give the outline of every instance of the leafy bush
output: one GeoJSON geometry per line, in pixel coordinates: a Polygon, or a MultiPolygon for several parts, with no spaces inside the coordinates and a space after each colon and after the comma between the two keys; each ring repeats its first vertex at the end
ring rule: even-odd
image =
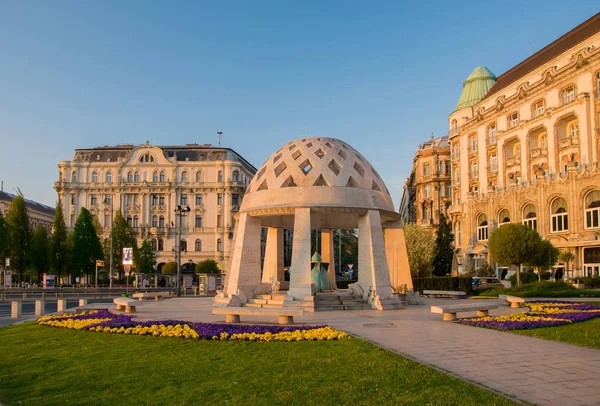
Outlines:
{"type": "Polygon", "coordinates": [[[462,291],[463,291],[468,295],[472,293],[472,277],[433,277],[417,278],[413,277],[414,290],[418,290],[422,294],[424,290],[462,291]]]}
{"type": "Polygon", "coordinates": [[[600,277],[583,277],[581,278],[575,278],[575,282],[576,282],[584,284],[586,289],[595,289],[600,288],[600,277]]]}
{"type": "Polygon", "coordinates": [[[195,272],[198,273],[216,274],[219,273],[219,266],[217,262],[211,259],[206,259],[196,264],[195,268],[195,272]]]}
{"type": "Polygon", "coordinates": [[[545,281],[540,283],[532,283],[523,285],[520,287],[514,287],[507,289],[497,289],[487,290],[485,292],[479,292],[480,294],[491,295],[506,294],[521,297],[542,297],[555,298],[578,297],[600,297],[600,291],[586,290],[579,290],[563,282],[551,282],[545,281]]]}
{"type": "MultiPolygon", "coordinates": [[[[538,276],[532,271],[521,272],[521,283],[525,285],[525,284],[529,284],[533,283],[538,282],[538,276]]],[[[512,275],[507,279],[511,282],[511,286],[516,286],[517,284],[516,277],[516,273],[512,275]]]]}

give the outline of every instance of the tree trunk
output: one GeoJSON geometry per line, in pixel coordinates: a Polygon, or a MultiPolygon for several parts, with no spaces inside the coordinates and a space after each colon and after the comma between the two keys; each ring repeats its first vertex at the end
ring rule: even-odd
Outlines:
{"type": "Polygon", "coordinates": [[[541,275],[541,270],[542,269],[538,268],[538,282],[540,283],[542,282],[541,275]]]}
{"type": "Polygon", "coordinates": [[[516,265],[516,274],[517,286],[519,287],[521,286],[520,269],[520,264],[516,265]]]}

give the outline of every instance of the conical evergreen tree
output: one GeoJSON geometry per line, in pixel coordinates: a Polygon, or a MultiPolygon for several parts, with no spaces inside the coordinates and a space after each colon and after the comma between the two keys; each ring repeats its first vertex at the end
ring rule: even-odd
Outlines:
{"type": "Polygon", "coordinates": [[[102,247],[94,226],[92,215],[86,208],[82,208],[75,224],[73,232],[72,272],[72,275],[76,277],[85,274],[90,275],[95,269],[95,261],[103,258],[102,247]]]}
{"type": "Polygon", "coordinates": [[[454,237],[451,224],[447,221],[447,217],[442,213],[440,213],[440,222],[435,243],[436,244],[435,253],[433,264],[434,269],[433,274],[437,276],[444,276],[451,273],[453,254],[453,245],[454,237]]]}
{"type": "Polygon", "coordinates": [[[67,272],[67,265],[69,262],[69,257],[70,252],[68,246],[67,237],[67,233],[64,216],[61,204],[57,203],[55,211],[55,215],[53,227],[53,234],[51,240],[51,244],[52,268],[56,275],[57,279],[57,283],[60,283],[61,276],[67,272]]]}
{"type": "MultiPolygon", "coordinates": [[[[133,248],[134,255],[134,259],[138,256],[137,252],[138,248],[136,239],[133,235],[132,231],[122,213],[120,209],[115,212],[112,231],[113,233],[113,241],[114,269],[119,275],[121,278],[123,271],[123,267],[122,263],[123,255],[123,247],[129,247],[133,248]]],[[[107,258],[110,256],[109,241],[104,245],[107,258]]]]}
{"type": "Polygon", "coordinates": [[[6,223],[8,231],[8,255],[11,260],[11,268],[19,273],[21,282],[23,281],[23,273],[29,263],[29,252],[32,242],[32,234],[29,225],[29,219],[26,205],[23,196],[19,195],[14,198],[9,206],[6,217],[6,223]]]}

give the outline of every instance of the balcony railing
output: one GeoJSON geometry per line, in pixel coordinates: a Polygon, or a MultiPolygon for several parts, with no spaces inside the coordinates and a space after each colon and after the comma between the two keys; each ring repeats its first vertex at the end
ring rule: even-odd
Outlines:
{"type": "Polygon", "coordinates": [[[571,103],[575,101],[577,97],[577,94],[575,93],[571,93],[567,94],[563,94],[561,97],[561,106],[563,106],[571,103]]]}
{"type": "Polygon", "coordinates": [[[452,128],[450,129],[450,133],[449,133],[451,137],[457,135],[461,134],[460,133],[460,130],[457,126],[456,128],[452,128]]]}
{"type": "Polygon", "coordinates": [[[490,165],[488,168],[488,172],[491,174],[496,174],[498,171],[498,166],[496,165],[490,165]]]}
{"type": "Polygon", "coordinates": [[[571,146],[575,146],[579,145],[579,142],[578,137],[568,137],[559,140],[559,149],[562,149],[567,148],[571,146]]]}
{"type": "Polygon", "coordinates": [[[487,145],[489,146],[493,146],[497,145],[497,139],[496,135],[492,135],[494,136],[488,136],[487,141],[487,145]]]}
{"type": "Polygon", "coordinates": [[[515,163],[515,158],[513,157],[509,158],[507,158],[505,162],[506,162],[506,166],[508,166],[509,167],[514,165],[515,163]]]}

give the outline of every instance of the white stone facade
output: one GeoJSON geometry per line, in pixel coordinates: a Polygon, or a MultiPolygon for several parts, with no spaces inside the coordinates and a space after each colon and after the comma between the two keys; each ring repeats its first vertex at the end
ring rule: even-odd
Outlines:
{"type": "Polygon", "coordinates": [[[81,207],[86,207],[96,216],[103,227],[105,238],[109,236],[113,213],[120,209],[132,228],[138,240],[138,246],[145,239],[151,241],[156,250],[158,265],[175,260],[178,219],[174,211],[177,205],[189,206],[191,210],[187,216],[182,217],[182,265],[191,260],[195,263],[205,259],[213,259],[223,265],[228,261],[234,229],[234,216],[239,210],[246,187],[257,170],[232,149],[193,144],[161,147],[147,144],[137,146],[123,145],[76,150],[73,160],[59,163],[59,180],[55,184],[64,211],[67,228],[73,227],[81,207]]]}
{"type": "Polygon", "coordinates": [[[495,83],[478,103],[454,111],[449,117],[452,164],[452,205],[449,210],[453,223],[456,243],[466,264],[463,270],[478,266],[483,259],[488,260],[487,241],[492,230],[505,222],[522,222],[533,227],[558,248],[571,250],[575,255],[575,275],[597,275],[600,268],[600,223],[600,165],[600,15],[599,14],[499,77],[495,83]]]}

